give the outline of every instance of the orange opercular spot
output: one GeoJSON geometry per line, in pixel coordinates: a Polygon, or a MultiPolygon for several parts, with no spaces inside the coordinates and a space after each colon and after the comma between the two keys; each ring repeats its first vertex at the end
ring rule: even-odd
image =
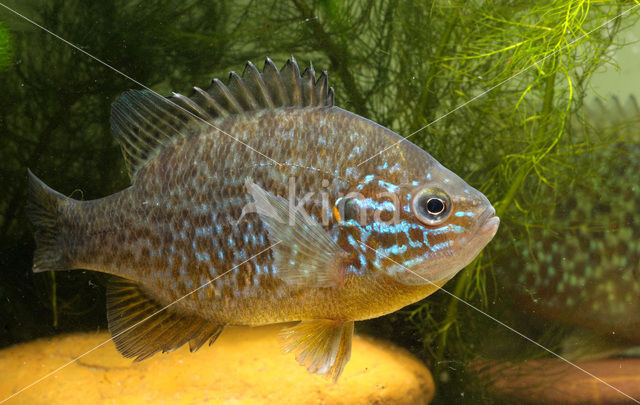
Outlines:
{"type": "Polygon", "coordinates": [[[340,214],[337,207],[338,206],[334,206],[333,208],[333,212],[335,219],[339,222],[341,222],[341,219],[340,214]]]}

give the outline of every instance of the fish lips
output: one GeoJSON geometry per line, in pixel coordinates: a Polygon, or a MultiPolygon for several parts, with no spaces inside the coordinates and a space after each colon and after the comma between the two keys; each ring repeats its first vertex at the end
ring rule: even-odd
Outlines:
{"type": "Polygon", "coordinates": [[[488,238],[487,244],[495,235],[499,227],[500,221],[499,217],[495,216],[495,210],[492,206],[485,210],[482,215],[479,222],[480,224],[474,233],[472,237],[480,237],[483,239],[488,238]]]}
{"type": "Polygon", "coordinates": [[[466,251],[468,258],[467,264],[471,262],[480,252],[493,238],[497,232],[500,222],[499,217],[495,216],[495,209],[491,206],[479,215],[478,224],[471,234],[457,239],[456,244],[466,251]]]}

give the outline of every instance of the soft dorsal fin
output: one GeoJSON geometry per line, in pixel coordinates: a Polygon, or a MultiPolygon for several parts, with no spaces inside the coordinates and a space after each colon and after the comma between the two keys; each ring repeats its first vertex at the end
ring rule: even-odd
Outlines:
{"type": "Polygon", "coordinates": [[[166,309],[145,294],[135,282],[122,278],[114,277],[109,283],[107,291],[107,313],[109,329],[117,349],[125,357],[136,357],[137,361],[142,360],[159,351],[166,352],[172,351],[188,342],[192,352],[196,351],[208,340],[211,345],[217,338],[223,329],[223,325],[217,325],[196,316],[183,315],[173,312],[171,308],[166,309]]]}
{"type": "Polygon", "coordinates": [[[282,107],[318,107],[333,106],[334,98],[333,89],[328,87],[328,77],[325,71],[316,79],[313,67],[307,67],[301,75],[297,63],[292,57],[279,72],[273,62],[267,57],[262,73],[248,61],[241,78],[234,72],[230,73],[228,83],[224,85],[219,79],[214,79],[206,91],[195,86],[192,96],[188,97],[175,93],[171,96],[164,98],[149,90],[131,90],[126,92],[112,105],[111,124],[111,131],[120,144],[132,179],[138,169],[160,149],[165,145],[196,130],[209,126],[215,127],[214,120],[225,116],[282,107]]]}

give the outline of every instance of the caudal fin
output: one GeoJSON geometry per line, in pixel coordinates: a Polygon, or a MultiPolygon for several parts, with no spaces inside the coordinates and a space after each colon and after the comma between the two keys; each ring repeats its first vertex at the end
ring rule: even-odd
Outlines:
{"type": "Polygon", "coordinates": [[[55,191],[46,185],[29,170],[28,170],[30,186],[29,196],[26,208],[27,215],[35,228],[35,233],[36,249],[34,254],[33,267],[33,272],[40,272],[52,270],[60,270],[69,268],[69,263],[64,251],[62,235],[60,228],[59,208],[62,203],[68,201],[69,198],[55,191]]]}

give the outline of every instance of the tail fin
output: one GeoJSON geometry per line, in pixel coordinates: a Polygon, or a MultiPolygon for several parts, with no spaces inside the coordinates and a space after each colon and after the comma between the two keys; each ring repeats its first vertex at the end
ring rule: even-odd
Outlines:
{"type": "Polygon", "coordinates": [[[30,185],[28,202],[26,207],[27,215],[35,228],[36,249],[34,254],[33,267],[33,272],[40,272],[52,270],[60,270],[69,268],[69,262],[64,252],[64,246],[60,229],[59,206],[64,202],[70,199],[50,188],[39,179],[28,169],[30,185]]]}

